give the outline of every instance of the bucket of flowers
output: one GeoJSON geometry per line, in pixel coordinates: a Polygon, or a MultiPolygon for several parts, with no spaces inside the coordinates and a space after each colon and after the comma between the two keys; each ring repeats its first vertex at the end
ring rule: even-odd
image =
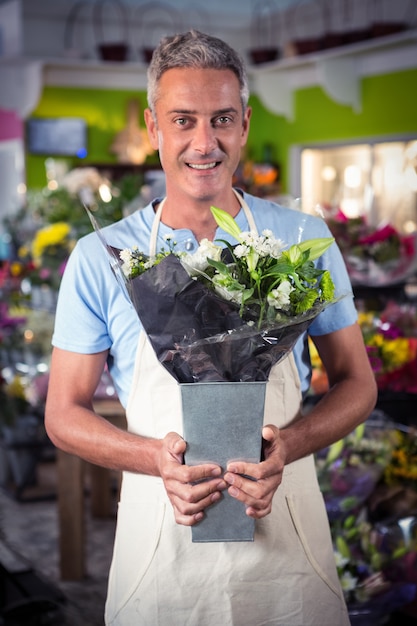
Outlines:
{"type": "MultiPolygon", "coordinates": [[[[259,235],[252,232],[242,232],[233,218],[225,211],[212,207],[213,216],[219,226],[238,243],[233,246],[226,241],[213,242],[203,239],[195,254],[177,253],[173,238],[167,238],[167,248],[151,259],[135,246],[122,250],[112,248],[103,241],[110,256],[112,268],[123,281],[159,361],[180,385],[183,413],[183,435],[187,442],[186,464],[197,464],[211,459],[224,468],[233,457],[259,463],[262,449],[262,433],[265,387],[271,368],[289,354],[300,336],[323,309],[336,301],[334,285],[329,270],[317,268],[315,262],[334,241],[332,237],[306,240],[289,246],[266,231],[259,235]]],[[[254,520],[245,515],[244,506],[227,494],[219,504],[210,508],[202,522],[192,527],[193,541],[253,540],[254,520]]],[[[100,230],[93,216],[92,221],[100,235],[100,230]]]]}

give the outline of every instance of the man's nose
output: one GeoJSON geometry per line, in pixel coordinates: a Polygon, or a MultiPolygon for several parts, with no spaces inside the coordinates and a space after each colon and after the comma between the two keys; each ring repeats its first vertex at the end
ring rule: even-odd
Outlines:
{"type": "Polygon", "coordinates": [[[195,129],[195,133],[193,141],[193,148],[202,154],[208,154],[214,150],[217,146],[217,142],[215,130],[210,122],[200,122],[195,129]]]}

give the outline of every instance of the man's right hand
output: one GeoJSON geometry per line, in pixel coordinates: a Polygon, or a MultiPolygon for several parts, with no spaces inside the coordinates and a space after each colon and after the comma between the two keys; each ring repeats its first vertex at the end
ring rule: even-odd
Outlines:
{"type": "Polygon", "coordinates": [[[204,509],[211,505],[220,499],[222,490],[226,489],[227,485],[222,476],[222,471],[220,467],[212,463],[195,466],[189,466],[182,464],[187,443],[176,433],[171,432],[167,434],[163,440],[159,468],[168,495],[174,510],[175,519],[178,524],[190,526],[201,520],[204,516],[204,509]]]}

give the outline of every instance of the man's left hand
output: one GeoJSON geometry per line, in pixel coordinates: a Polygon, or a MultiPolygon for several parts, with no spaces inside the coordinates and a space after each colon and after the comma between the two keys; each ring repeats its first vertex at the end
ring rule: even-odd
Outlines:
{"type": "Polygon", "coordinates": [[[231,496],[242,502],[246,505],[246,515],[258,519],[266,516],[271,512],[273,496],[281,483],[284,466],[284,456],[283,443],[280,437],[278,428],[272,425],[264,426],[262,433],[264,460],[258,464],[234,461],[229,463],[224,478],[229,485],[228,492],[231,496]]]}

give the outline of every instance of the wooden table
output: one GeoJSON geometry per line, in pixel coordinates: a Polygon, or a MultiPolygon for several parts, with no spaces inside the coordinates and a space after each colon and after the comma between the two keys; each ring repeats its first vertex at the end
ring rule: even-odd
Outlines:
{"type": "MultiPolygon", "coordinates": [[[[86,470],[88,470],[91,483],[91,514],[96,517],[106,517],[112,515],[112,504],[111,473],[108,469],[87,463],[80,458],[62,451],[58,450],[57,454],[59,538],[60,564],[61,580],[79,580],[85,577],[86,571],[85,546],[86,542],[85,521],[85,484],[86,470]]],[[[98,414],[107,419],[120,428],[126,428],[126,423],[124,409],[117,400],[106,400],[94,402],[94,409],[98,414]]]]}

